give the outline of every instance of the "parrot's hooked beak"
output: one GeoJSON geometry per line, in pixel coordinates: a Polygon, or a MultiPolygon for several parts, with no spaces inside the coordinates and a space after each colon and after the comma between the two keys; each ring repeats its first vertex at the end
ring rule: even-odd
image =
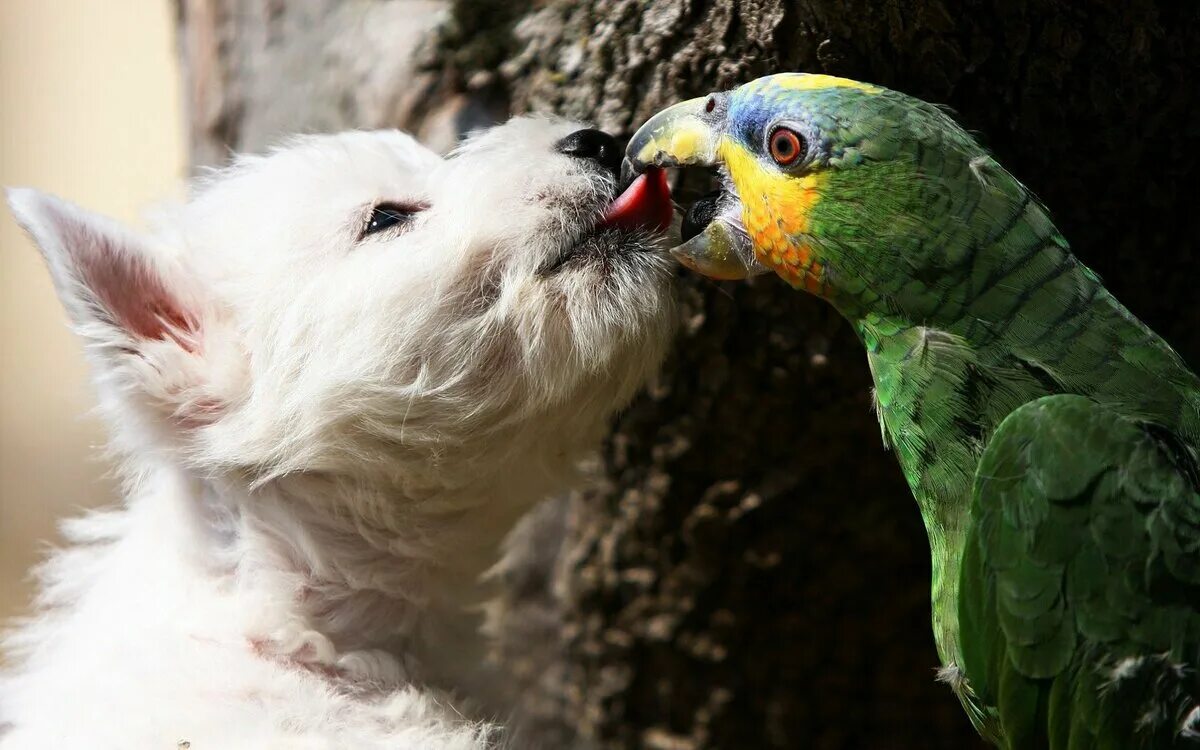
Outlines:
{"type": "Polygon", "coordinates": [[[718,107],[716,95],[684,101],[659,112],[641,126],[629,142],[626,152],[627,159],[633,170],[639,173],[650,167],[717,166],[721,130],[725,117],[724,107],[718,107]]]}
{"type": "MultiPolygon", "coordinates": [[[[641,126],[631,139],[627,148],[623,171],[640,174],[651,168],[696,167],[715,167],[721,164],[721,143],[727,108],[726,94],[716,94],[685,101],[661,111],[641,126]]],[[[751,242],[742,224],[740,203],[729,182],[721,195],[704,199],[689,209],[683,225],[683,244],[670,251],[685,266],[712,278],[729,280],[742,279],[768,272],[768,268],[756,260],[751,242]]]]}

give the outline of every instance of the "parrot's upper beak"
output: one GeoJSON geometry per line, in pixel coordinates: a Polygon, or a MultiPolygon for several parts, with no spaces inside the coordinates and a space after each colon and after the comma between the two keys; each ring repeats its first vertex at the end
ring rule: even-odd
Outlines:
{"type": "Polygon", "coordinates": [[[649,167],[716,166],[721,127],[724,119],[724,109],[718,114],[714,96],[687,100],[659,112],[639,128],[630,141],[626,151],[627,162],[634,172],[640,173],[649,167]]]}
{"type": "MultiPolygon", "coordinates": [[[[651,168],[691,167],[712,167],[721,164],[720,149],[726,117],[726,95],[716,94],[682,102],[661,111],[641,126],[629,142],[622,172],[639,174],[651,168]]],[[[703,216],[702,221],[695,222],[689,231],[686,218],[682,245],[671,251],[682,264],[702,274],[719,279],[741,279],[767,272],[768,268],[756,260],[751,242],[742,224],[740,204],[728,185],[725,194],[709,208],[698,205],[688,211],[688,217],[703,216]]]]}

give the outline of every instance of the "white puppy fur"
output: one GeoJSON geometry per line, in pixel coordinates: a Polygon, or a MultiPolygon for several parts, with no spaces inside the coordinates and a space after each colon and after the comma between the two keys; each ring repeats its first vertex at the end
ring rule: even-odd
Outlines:
{"type": "Polygon", "coordinates": [[[190,203],[164,215],[154,236],[141,236],[53,197],[26,190],[9,191],[11,208],[42,250],[73,325],[84,341],[127,486],[124,505],[65,524],[69,544],[42,567],[37,614],[14,629],[6,643],[12,666],[0,683],[0,747],[17,748],[260,748],[489,748],[503,736],[494,723],[504,682],[488,670],[478,630],[488,591],[483,575],[497,561],[503,536],[533,503],[576,482],[576,464],[597,444],[612,413],[626,402],[660,364],[671,325],[670,267],[649,232],[595,228],[615,189],[615,177],[593,162],[555,152],[553,145],[579,124],[524,118],[481,134],[445,160],[396,131],[303,138],[265,157],[245,157],[202,183],[190,203]],[[363,234],[381,201],[412,213],[388,230],[363,234]]]}

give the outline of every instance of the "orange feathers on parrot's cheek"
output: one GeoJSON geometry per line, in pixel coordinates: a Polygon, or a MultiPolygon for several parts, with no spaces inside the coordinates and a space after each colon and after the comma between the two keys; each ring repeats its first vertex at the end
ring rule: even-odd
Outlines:
{"type": "Polygon", "coordinates": [[[753,243],[757,259],[794,287],[821,294],[823,290],[824,267],[805,240],[811,229],[811,212],[820,199],[822,187],[827,178],[821,173],[793,175],[764,168],[756,157],[741,146],[725,139],[720,148],[720,155],[734,181],[743,210],[743,224],[753,243]]]}

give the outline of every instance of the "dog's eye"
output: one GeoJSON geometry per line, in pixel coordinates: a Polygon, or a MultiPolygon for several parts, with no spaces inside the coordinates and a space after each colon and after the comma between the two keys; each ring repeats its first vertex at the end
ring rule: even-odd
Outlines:
{"type": "Polygon", "coordinates": [[[418,213],[428,207],[424,204],[405,204],[388,202],[376,205],[367,219],[360,236],[362,238],[408,222],[418,213]]]}

